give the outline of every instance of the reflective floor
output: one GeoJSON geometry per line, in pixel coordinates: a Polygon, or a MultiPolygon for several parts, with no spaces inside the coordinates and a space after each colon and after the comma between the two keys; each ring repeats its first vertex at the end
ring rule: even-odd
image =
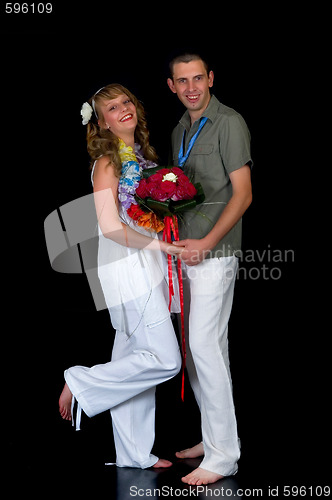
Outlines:
{"type": "MultiPolygon", "coordinates": [[[[283,487],[288,488],[306,486],[309,498],[312,487],[329,485],[330,474],[329,463],[326,457],[329,413],[325,408],[327,398],[317,385],[314,391],[309,384],[303,384],[302,393],[292,382],[287,372],[275,370],[276,379],[270,377],[267,386],[264,378],[254,371],[255,365],[248,367],[245,356],[234,363],[235,400],[241,448],[238,474],[206,486],[188,486],[180,480],[199,465],[200,459],[177,460],[174,452],[197,444],[201,439],[199,411],[187,380],[185,390],[185,403],[179,398],[181,381],[179,376],[157,388],[155,443],[153,452],[156,456],[173,461],[173,465],[170,469],[146,470],[106,466],[105,463],[116,461],[111,420],[109,411],[90,419],[82,414],[81,432],[76,432],[70,423],[62,420],[58,411],[58,400],[63,384],[61,369],[55,356],[53,363],[29,365],[29,376],[24,379],[21,370],[16,372],[21,376],[17,387],[5,401],[2,422],[2,440],[9,443],[9,450],[2,446],[2,458],[9,472],[2,474],[4,483],[8,483],[12,497],[24,498],[31,493],[37,498],[46,499],[51,492],[58,498],[118,500],[168,498],[282,498],[283,487]],[[33,393],[37,381],[40,385],[38,393],[33,393]]],[[[90,366],[90,359],[82,362],[90,366]]]]}
{"type": "Polygon", "coordinates": [[[115,456],[111,422],[107,412],[92,419],[82,418],[82,431],[76,432],[68,422],[61,420],[55,403],[52,411],[48,413],[47,405],[40,414],[24,414],[22,405],[20,413],[16,413],[16,426],[12,429],[6,428],[10,447],[9,453],[2,451],[10,472],[3,475],[3,483],[8,482],[12,496],[24,496],[32,492],[35,498],[48,498],[50,492],[61,498],[71,498],[116,500],[173,498],[234,498],[257,497],[261,498],[282,497],[283,488],[306,486],[311,489],[314,485],[326,486],[329,475],[325,471],[327,464],[319,453],[319,447],[315,441],[316,461],[310,461],[309,453],[315,447],[305,447],[302,441],[303,433],[301,427],[297,429],[302,439],[297,439],[295,426],[285,440],[281,439],[277,425],[261,427],[261,421],[251,422],[251,432],[242,433],[242,453],[237,474],[206,486],[188,486],[180,480],[199,465],[201,458],[180,460],[173,455],[175,451],[194,444],[199,436],[198,415],[191,406],[190,412],[166,412],[167,398],[163,398],[159,405],[164,418],[157,412],[156,439],[154,453],[173,462],[173,466],[167,469],[149,469],[119,468],[115,466],[106,466],[105,462],[114,462],[115,456]]]}
{"type": "Polygon", "coordinates": [[[235,478],[226,478],[211,485],[201,486],[189,486],[183,483],[180,478],[198,466],[200,461],[199,459],[190,459],[177,462],[169,469],[164,471],[158,470],[140,470],[116,468],[116,494],[115,498],[118,500],[128,500],[135,497],[140,498],[152,498],[154,499],[166,497],[174,498],[178,497],[199,498],[206,499],[204,498],[230,496],[234,499],[241,498],[242,491],[238,482],[235,478]]]}
{"type": "MultiPolygon", "coordinates": [[[[45,499],[45,488],[66,497],[97,498],[102,496],[110,500],[116,500],[172,498],[211,498],[222,497],[241,498],[242,489],[250,487],[247,481],[239,473],[208,486],[188,486],[180,479],[199,466],[201,458],[180,460],[174,456],[175,449],[183,449],[184,443],[188,438],[189,432],[184,432],[183,423],[176,421],[171,434],[165,430],[165,420],[157,421],[156,443],[153,452],[173,462],[172,467],[165,469],[149,469],[121,468],[104,463],[115,461],[115,452],[110,418],[107,412],[92,419],[82,416],[82,431],[76,432],[69,422],[62,421],[55,407],[52,417],[43,421],[36,419],[35,425],[31,425],[31,421],[23,419],[21,429],[16,428],[12,437],[11,452],[9,463],[12,475],[11,483],[11,492],[19,494],[31,492],[45,499]]],[[[197,425],[197,414],[191,413],[191,426],[197,425]]],[[[190,431],[195,439],[200,435],[198,426],[197,437],[193,430],[190,431]]]]}

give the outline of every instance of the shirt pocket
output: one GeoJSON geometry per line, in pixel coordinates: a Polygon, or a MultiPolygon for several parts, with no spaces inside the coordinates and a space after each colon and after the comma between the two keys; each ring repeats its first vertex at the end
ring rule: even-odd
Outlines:
{"type": "Polygon", "coordinates": [[[187,167],[190,174],[190,178],[194,178],[194,182],[201,182],[202,186],[208,191],[208,185],[220,185],[220,179],[221,175],[220,166],[222,167],[218,146],[211,143],[199,143],[194,145],[188,159],[188,163],[187,167]]]}
{"type": "Polygon", "coordinates": [[[213,153],[214,149],[214,145],[212,144],[195,144],[192,149],[191,153],[189,154],[196,155],[208,155],[213,153]]]}

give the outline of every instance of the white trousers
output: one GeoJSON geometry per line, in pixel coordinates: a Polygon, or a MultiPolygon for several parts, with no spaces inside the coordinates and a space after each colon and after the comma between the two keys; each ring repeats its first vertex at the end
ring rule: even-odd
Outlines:
{"type": "Polygon", "coordinates": [[[207,259],[195,266],[183,266],[185,304],[186,330],[189,334],[189,345],[187,349],[187,368],[191,385],[201,412],[202,437],[204,448],[204,458],[199,467],[226,476],[235,474],[240,453],[236,419],[233,398],[228,352],[228,323],[232,306],[234,287],[238,263],[235,256],[228,257],[207,259]]]}
{"type": "MultiPolygon", "coordinates": [[[[129,337],[122,331],[116,332],[111,361],[107,363],[94,366],[90,368],[82,366],[74,366],[65,371],[65,379],[71,391],[86,414],[91,417],[106,410],[111,410],[116,452],[116,465],[123,467],[138,467],[143,468],[152,467],[159,459],[151,453],[155,435],[155,388],[157,384],[164,382],[176,375],[181,367],[181,357],[178,343],[170,317],[164,318],[160,323],[156,322],[148,325],[140,316],[134,305],[126,304],[126,319],[128,323],[128,331],[136,331],[129,337]]],[[[156,289],[152,293],[159,293],[156,289]]]]}

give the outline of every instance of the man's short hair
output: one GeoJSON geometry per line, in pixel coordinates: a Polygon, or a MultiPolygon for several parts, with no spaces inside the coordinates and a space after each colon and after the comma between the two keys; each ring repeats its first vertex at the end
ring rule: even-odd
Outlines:
{"type": "Polygon", "coordinates": [[[182,54],[177,56],[172,59],[169,64],[170,77],[173,79],[174,71],[174,65],[180,63],[188,63],[192,61],[201,60],[203,63],[206,70],[207,74],[209,74],[209,67],[207,62],[200,54],[196,53],[184,53],[182,54]]]}

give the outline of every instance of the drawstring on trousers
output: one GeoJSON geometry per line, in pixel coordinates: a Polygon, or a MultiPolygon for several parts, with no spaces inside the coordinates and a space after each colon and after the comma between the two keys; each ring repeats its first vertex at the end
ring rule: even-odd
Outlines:
{"type": "MultiPolygon", "coordinates": [[[[76,431],[78,431],[80,430],[81,418],[82,409],[78,402],[77,401],[76,418],[76,431]]],[[[73,395],[71,405],[71,410],[72,426],[75,426],[74,417],[74,407],[76,399],[73,395]]]]}

